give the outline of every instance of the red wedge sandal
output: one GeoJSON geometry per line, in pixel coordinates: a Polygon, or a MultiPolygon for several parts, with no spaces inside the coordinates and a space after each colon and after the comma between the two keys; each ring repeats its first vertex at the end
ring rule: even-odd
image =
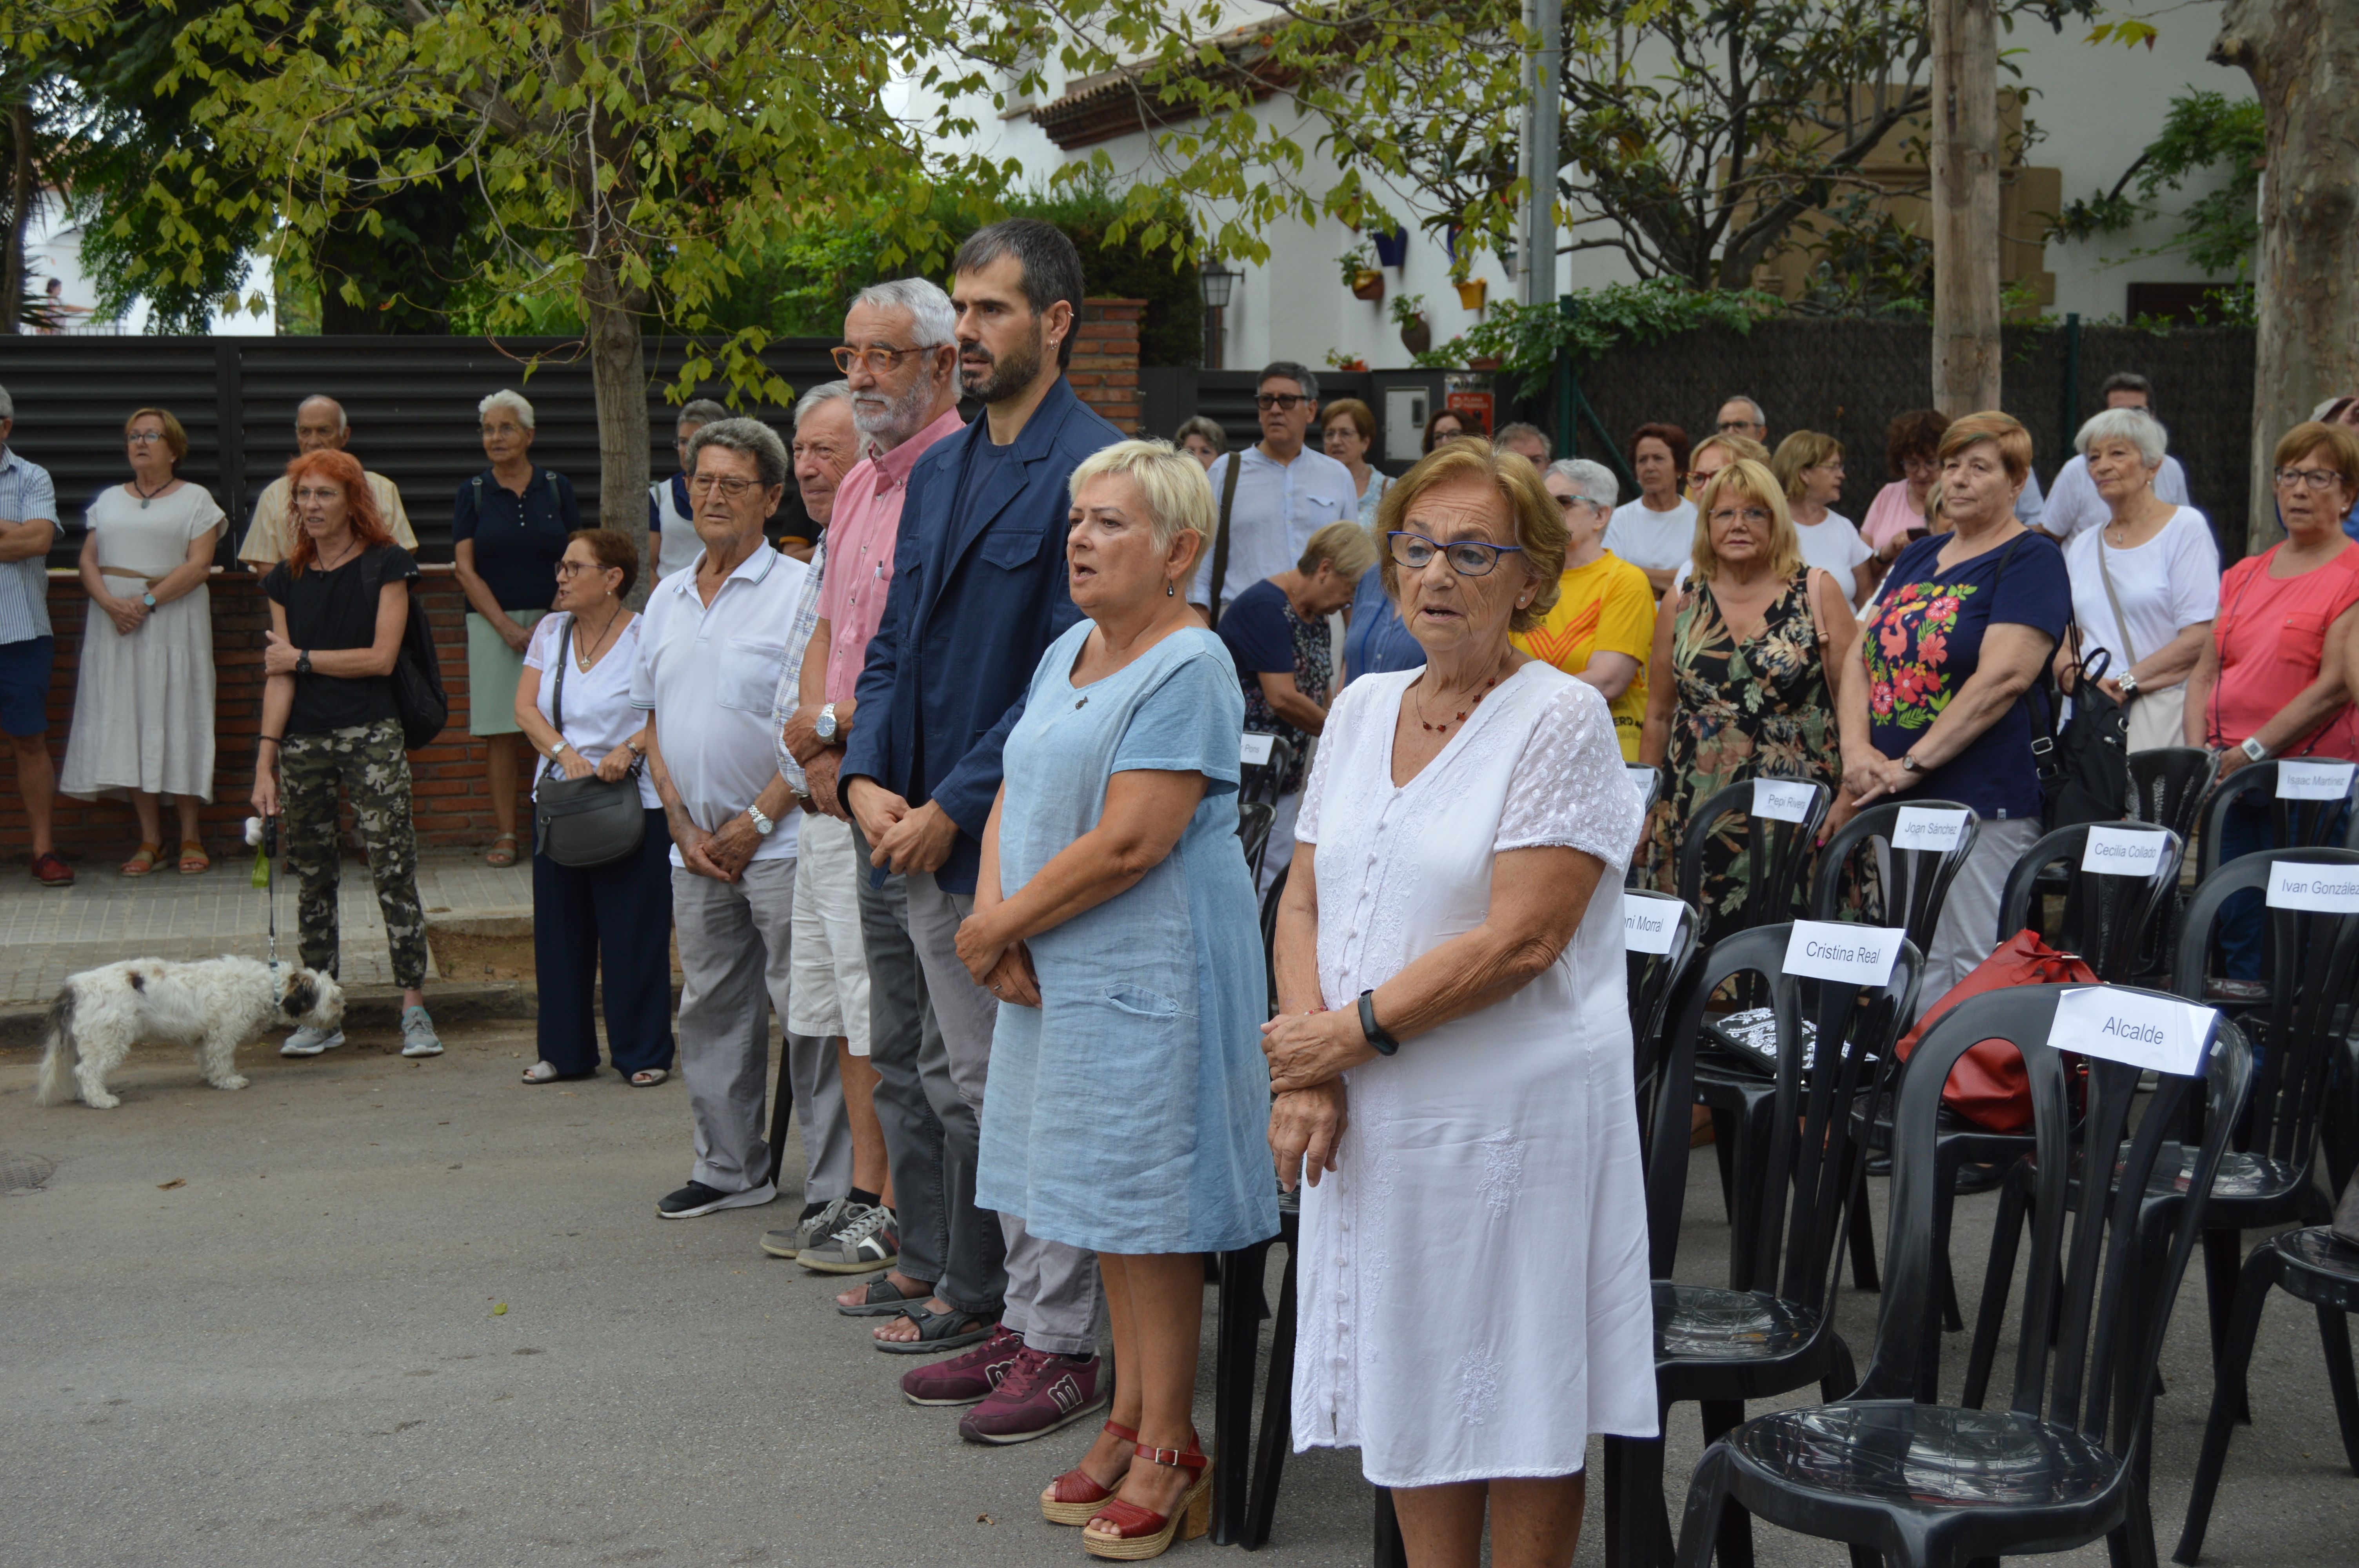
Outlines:
{"type": "MultiPolygon", "coordinates": [[[[1114,1498],[1115,1493],[1077,1467],[1059,1476],[1042,1495],[1041,1509],[1044,1519],[1052,1525],[1085,1526],[1105,1502],[1114,1498]]],[[[1136,1444],[1137,1431],[1108,1420],[1103,1429],[1121,1441],[1136,1444]]]]}
{"type": "Polygon", "coordinates": [[[1096,1558],[1116,1561],[1143,1561],[1162,1555],[1176,1540],[1193,1540],[1208,1532],[1213,1484],[1207,1456],[1201,1453],[1200,1444],[1192,1437],[1188,1450],[1160,1449],[1139,1444],[1134,1450],[1136,1459],[1189,1472],[1192,1479],[1170,1516],[1160,1515],[1116,1497],[1099,1509],[1083,1530],[1085,1551],[1096,1558]]]}

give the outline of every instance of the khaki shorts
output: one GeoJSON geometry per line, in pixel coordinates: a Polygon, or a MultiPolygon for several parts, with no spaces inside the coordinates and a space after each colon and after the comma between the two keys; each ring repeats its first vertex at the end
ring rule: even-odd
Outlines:
{"type": "MultiPolygon", "coordinates": [[[[511,649],[485,618],[471,611],[466,615],[470,707],[469,733],[478,737],[519,733],[513,708],[523,666],[522,654],[511,649]]],[[[548,612],[540,611],[511,611],[506,616],[529,633],[548,612]]]]}

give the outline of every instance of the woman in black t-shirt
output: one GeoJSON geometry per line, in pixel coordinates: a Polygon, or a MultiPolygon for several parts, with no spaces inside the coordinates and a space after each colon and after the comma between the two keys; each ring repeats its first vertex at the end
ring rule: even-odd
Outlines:
{"type": "MultiPolygon", "coordinates": [[[[357,460],[338,450],[320,450],[297,458],[288,469],[297,535],[293,548],[263,581],[273,620],[264,660],[267,678],[252,804],[260,815],[286,816],[288,868],[298,879],[300,956],[305,966],[333,974],[338,969],[339,792],[351,795],[387,932],[395,977],[403,990],[403,1055],[426,1056],[442,1053],[421,994],[428,954],[418,888],[409,773],[392,678],[409,613],[409,586],[419,576],[413,559],[391,540],[357,460]]],[[[305,1026],[281,1046],[284,1056],[312,1056],[343,1043],[342,1033],[305,1026]]]]}

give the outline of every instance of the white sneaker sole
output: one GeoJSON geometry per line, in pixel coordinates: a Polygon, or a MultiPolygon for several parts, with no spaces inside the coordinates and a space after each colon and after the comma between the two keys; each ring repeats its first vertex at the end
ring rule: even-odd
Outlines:
{"type": "Polygon", "coordinates": [[[280,1054],[283,1057],[306,1058],[321,1054],[327,1050],[342,1046],[346,1043],[344,1033],[339,1032],[320,1044],[307,1048],[296,1046],[291,1041],[282,1045],[280,1054]]]}
{"type": "Polygon", "coordinates": [[[444,1048],[439,1042],[429,1046],[405,1045],[400,1054],[404,1058],[418,1058],[438,1056],[444,1054],[444,1048]]]}

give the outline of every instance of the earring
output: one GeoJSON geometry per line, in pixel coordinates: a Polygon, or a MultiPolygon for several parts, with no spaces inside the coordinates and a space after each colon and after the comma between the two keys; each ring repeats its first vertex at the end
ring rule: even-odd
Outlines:
{"type": "Polygon", "coordinates": [[[1176,584],[1172,581],[1167,579],[1167,597],[1176,597],[1176,584]]]}

